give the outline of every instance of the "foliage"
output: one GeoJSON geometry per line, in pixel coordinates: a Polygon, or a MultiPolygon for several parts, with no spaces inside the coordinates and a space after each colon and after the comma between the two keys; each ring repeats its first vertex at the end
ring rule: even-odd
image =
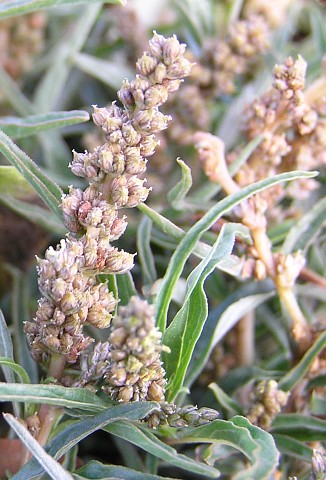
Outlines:
{"type": "Polygon", "coordinates": [[[243,480],[325,479],[326,404],[325,261],[326,56],[325,9],[323,2],[285,0],[276,7],[259,0],[228,1],[162,0],[152,10],[152,1],[6,0],[0,4],[0,23],[3,39],[0,49],[0,264],[0,399],[3,417],[0,421],[0,478],[107,479],[186,479],[215,478],[243,480]],[[81,248],[67,269],[78,271],[64,302],[58,293],[67,257],[81,248]],[[96,234],[103,268],[85,261],[96,234]],[[62,308],[68,327],[58,330],[53,306],[62,308]],[[101,222],[88,224],[90,207],[103,215],[101,222]],[[123,143],[121,133],[126,125],[137,140],[123,143]],[[64,331],[79,338],[64,351],[64,331]],[[118,182],[123,177],[131,182],[126,192],[118,182]],[[132,167],[120,166],[130,153],[132,167]],[[96,127],[88,122],[95,104],[93,118],[96,127]]]}

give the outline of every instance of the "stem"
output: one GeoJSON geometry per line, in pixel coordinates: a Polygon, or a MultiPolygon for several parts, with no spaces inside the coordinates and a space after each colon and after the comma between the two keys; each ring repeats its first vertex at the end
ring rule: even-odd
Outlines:
{"type": "Polygon", "coordinates": [[[277,291],[282,302],[292,319],[293,323],[292,330],[294,338],[299,345],[302,349],[306,350],[306,347],[310,345],[311,335],[309,327],[305,318],[299,306],[296,298],[292,289],[293,288],[282,288],[278,287],[276,282],[277,291]]]}
{"type": "MultiPolygon", "coordinates": [[[[45,445],[47,441],[54,423],[62,412],[62,408],[44,404],[40,407],[38,415],[39,417],[41,426],[37,439],[41,446],[45,445]]],[[[61,377],[66,364],[66,356],[56,353],[51,356],[51,359],[47,374],[50,377],[54,378],[59,381],[61,377]]]]}
{"type": "Polygon", "coordinates": [[[265,228],[256,228],[251,230],[251,232],[255,248],[261,260],[265,265],[269,275],[273,280],[275,276],[275,264],[271,249],[271,243],[267,235],[265,228]]]}
{"type": "Polygon", "coordinates": [[[53,353],[55,354],[52,354],[50,363],[47,374],[48,377],[52,377],[56,379],[56,380],[60,380],[64,369],[66,364],[66,357],[63,355],[57,353],[53,353]]]}
{"type": "Polygon", "coordinates": [[[62,412],[62,408],[57,407],[49,405],[41,405],[38,415],[41,423],[41,427],[38,435],[37,440],[41,446],[44,446],[47,442],[52,428],[58,417],[62,412]]]}
{"type": "Polygon", "coordinates": [[[300,278],[315,284],[319,286],[324,289],[326,289],[326,278],[322,277],[315,272],[311,270],[306,267],[303,267],[300,273],[300,278]]]}
{"type": "Polygon", "coordinates": [[[255,345],[254,338],[255,322],[255,318],[254,311],[250,311],[242,317],[238,323],[236,328],[237,336],[237,353],[236,351],[238,366],[245,366],[252,365],[254,361],[255,345]]]}

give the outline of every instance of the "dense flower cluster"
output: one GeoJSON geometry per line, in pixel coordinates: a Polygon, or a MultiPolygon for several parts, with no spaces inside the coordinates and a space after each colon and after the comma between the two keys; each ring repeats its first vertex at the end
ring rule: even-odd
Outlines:
{"type": "Polygon", "coordinates": [[[261,381],[255,388],[252,394],[252,405],[248,414],[247,417],[251,422],[265,429],[269,429],[274,418],[280,412],[282,407],[286,405],[289,395],[289,393],[280,390],[276,381],[272,380],[261,381]]]}
{"type": "MultiPolygon", "coordinates": [[[[133,255],[112,246],[111,242],[118,239],[125,231],[127,224],[125,217],[119,217],[119,209],[123,207],[134,207],[147,199],[149,189],[144,186],[145,180],[138,177],[146,171],[147,158],[154,153],[157,142],[154,135],[166,127],[170,117],[162,114],[158,109],[167,99],[169,94],[177,90],[183,78],[189,75],[192,65],[184,56],[186,46],[179,43],[175,36],[167,39],[155,33],[149,44],[149,53],[145,53],[137,62],[138,76],[131,82],[126,80],[118,93],[122,108],[115,103],[108,108],[94,108],[93,119],[96,125],[101,127],[105,137],[104,145],[97,147],[90,153],[74,153],[71,168],[74,174],[88,179],[89,185],[85,190],[71,187],[62,200],[62,209],[65,223],[70,233],[54,250],[51,246],[47,251],[44,260],[38,259],[39,287],[42,294],[35,320],[24,325],[33,358],[45,364],[53,354],[62,354],[69,363],[75,363],[81,353],[93,340],[83,334],[83,328],[86,323],[101,328],[108,327],[117,302],[105,283],[98,283],[95,276],[100,273],[121,274],[133,268],[133,255]]],[[[154,383],[149,389],[154,392],[154,383]]]]}
{"type": "Polygon", "coordinates": [[[111,349],[108,355],[110,367],[105,377],[107,384],[104,388],[114,398],[122,402],[152,400],[160,402],[164,401],[165,373],[161,363],[160,356],[162,349],[161,338],[162,334],[155,326],[155,312],[154,307],[136,297],[132,297],[128,305],[119,309],[119,315],[114,318],[112,326],[113,330],[109,337],[111,349]]]}
{"type": "MultiPolygon", "coordinates": [[[[313,85],[305,90],[306,61],[300,56],[295,60],[289,56],[283,64],[275,66],[273,86],[259,98],[250,105],[245,114],[244,131],[249,140],[262,134],[263,139],[260,145],[251,156],[246,164],[236,176],[237,183],[241,186],[286,171],[298,169],[311,170],[325,163],[325,149],[326,145],[325,128],[325,120],[322,115],[322,104],[312,97],[311,92],[316,89],[313,85]]],[[[270,212],[276,201],[286,194],[295,197],[302,196],[319,185],[314,179],[306,179],[293,187],[289,187],[285,193],[283,186],[279,186],[267,191],[262,195],[266,201],[270,212]]],[[[279,215],[279,209],[274,214],[279,215]]]]}
{"type": "Polygon", "coordinates": [[[36,12],[24,16],[12,17],[1,21],[0,44],[0,65],[15,79],[17,79],[30,68],[32,59],[36,55],[42,50],[44,39],[44,34],[46,23],[46,18],[43,12],[36,12]]]}

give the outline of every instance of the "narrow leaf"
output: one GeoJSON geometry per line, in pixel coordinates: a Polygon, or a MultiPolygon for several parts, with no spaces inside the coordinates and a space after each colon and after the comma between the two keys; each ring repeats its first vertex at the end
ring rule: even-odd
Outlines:
{"type": "Polygon", "coordinates": [[[326,441],[326,420],[306,415],[293,413],[294,414],[281,414],[277,415],[272,424],[271,432],[276,433],[281,433],[302,441],[326,441]]]}
{"type": "Polygon", "coordinates": [[[279,450],[282,453],[309,463],[311,462],[313,452],[312,448],[306,446],[303,442],[284,434],[273,433],[273,437],[279,450]]]}
{"type": "Polygon", "coordinates": [[[224,336],[240,319],[244,315],[257,307],[275,294],[274,292],[254,293],[259,291],[259,284],[254,284],[251,289],[246,287],[246,291],[240,290],[242,297],[238,298],[233,295],[228,298],[218,307],[210,312],[202,334],[195,348],[191,362],[187,373],[185,385],[189,388],[204,368],[213,349],[216,345],[224,336]]]}
{"type": "Polygon", "coordinates": [[[99,412],[109,407],[110,403],[106,403],[89,390],[81,388],[70,388],[54,385],[21,384],[11,383],[0,383],[0,401],[4,402],[6,401],[29,402],[40,404],[46,404],[69,408],[76,408],[90,412],[99,412]]]}
{"type": "MultiPolygon", "coordinates": [[[[71,6],[89,3],[89,0],[14,0],[3,0],[0,6],[0,19],[5,18],[16,15],[20,15],[32,12],[37,10],[49,8],[55,6],[66,6],[71,5],[71,6]]],[[[125,0],[103,0],[104,3],[123,4],[125,3],[125,0]]],[[[99,1],[101,0],[94,0],[99,1]]]]}
{"type": "Polygon", "coordinates": [[[217,240],[209,256],[200,263],[190,275],[187,282],[188,284],[186,295],[183,305],[165,332],[163,338],[163,344],[167,346],[173,354],[165,354],[163,357],[168,380],[168,401],[172,402],[181,389],[190,360],[197,341],[201,333],[207,317],[208,309],[206,296],[203,287],[204,282],[209,274],[213,271],[219,261],[231,254],[234,245],[235,235],[239,230],[239,225],[235,224],[229,224],[223,227],[217,240]]]}
{"type": "Polygon", "coordinates": [[[314,360],[318,355],[326,346],[326,331],[320,334],[320,335],[315,342],[305,354],[297,365],[291,370],[280,380],[279,385],[280,388],[285,391],[290,391],[303,377],[308,370],[310,366],[314,360]]]}
{"type": "Polygon", "coordinates": [[[181,207],[182,209],[182,201],[184,200],[192,185],[192,180],[191,169],[181,159],[177,159],[177,162],[181,168],[181,172],[182,176],[180,181],[169,191],[167,197],[169,204],[173,207],[177,209],[181,207]]]}
{"type": "MultiPolygon", "coordinates": [[[[5,357],[13,361],[13,347],[11,337],[6,323],[3,314],[0,309],[0,356],[5,357]]],[[[9,383],[14,383],[15,381],[14,375],[12,370],[7,367],[2,367],[5,379],[9,383]]]]}
{"type": "Polygon", "coordinates": [[[102,82],[109,87],[116,91],[121,87],[122,81],[126,78],[133,78],[133,73],[128,66],[123,63],[112,62],[100,59],[85,53],[76,53],[73,57],[73,61],[74,65],[84,72],[102,82]]]}
{"type": "Polygon", "coordinates": [[[202,463],[196,461],[182,454],[177,453],[175,449],[164,443],[147,428],[123,421],[119,421],[111,424],[103,429],[136,445],[148,452],[172,465],[197,474],[205,475],[210,478],[217,478],[219,475],[219,471],[202,463]]]}
{"type": "Polygon", "coordinates": [[[0,365],[5,366],[9,368],[18,375],[22,383],[26,383],[28,384],[30,383],[30,379],[25,369],[13,361],[12,359],[0,356],[0,365]]]}
{"type": "Polygon", "coordinates": [[[81,123],[89,120],[89,116],[88,112],[80,110],[73,111],[52,112],[29,116],[24,118],[16,117],[0,117],[0,129],[6,134],[12,138],[22,138],[37,134],[44,131],[62,128],[66,126],[81,123]]]}
{"type": "Polygon", "coordinates": [[[4,416],[9,425],[12,427],[18,436],[34,457],[49,475],[53,480],[73,480],[73,477],[57,462],[49,455],[45,451],[40,445],[37,441],[29,432],[13,415],[6,413],[4,416]]]}
{"type": "Polygon", "coordinates": [[[246,456],[251,463],[250,467],[243,470],[233,476],[233,480],[260,480],[270,478],[278,463],[279,454],[277,450],[272,436],[265,431],[253,425],[245,418],[241,416],[236,416],[227,421],[223,420],[216,420],[206,425],[193,428],[184,429],[178,432],[178,439],[182,444],[189,443],[220,443],[229,445],[241,452],[246,456]]]}
{"type": "Polygon", "coordinates": [[[157,302],[156,306],[158,313],[157,326],[163,333],[166,327],[168,309],[171,301],[173,291],[188,258],[194,249],[201,235],[212,226],[212,224],[228,211],[244,200],[261,191],[282,182],[293,180],[299,178],[311,178],[316,176],[316,172],[305,172],[295,171],[277,175],[272,178],[265,179],[261,181],[248,186],[240,191],[225,198],[219,202],[213,207],[188,231],[186,236],[180,242],[171,259],[162,283],[161,289],[157,298],[157,302]]]}
{"type": "MultiPolygon", "coordinates": [[[[99,414],[81,421],[76,422],[63,430],[54,437],[45,449],[54,459],[58,459],[82,440],[97,430],[102,429],[111,422],[123,419],[136,420],[144,418],[159,407],[157,403],[153,402],[133,402],[133,403],[114,406],[103,411],[99,414]]],[[[23,467],[19,472],[12,477],[12,480],[25,480],[41,474],[42,470],[35,460],[31,460],[28,464],[23,467]]]]}
{"type": "Polygon", "coordinates": [[[59,186],[58,186],[43,173],[33,160],[29,157],[15,144],[11,140],[11,139],[2,132],[0,132],[0,151],[7,159],[25,178],[30,183],[40,196],[46,205],[60,217],[58,218],[62,218],[62,213],[60,208],[61,198],[63,193],[59,186]]]}
{"type": "Polygon", "coordinates": [[[116,279],[118,290],[118,296],[120,300],[119,304],[120,306],[127,305],[129,301],[132,296],[137,295],[137,291],[134,284],[132,276],[130,272],[120,275],[116,275],[116,279]]]}
{"type": "Polygon", "coordinates": [[[58,218],[58,217],[48,210],[37,205],[27,202],[22,201],[9,197],[0,194],[0,202],[22,217],[29,221],[34,223],[39,226],[52,233],[63,236],[67,233],[67,229],[64,225],[58,218]]]}
{"type": "Polygon", "coordinates": [[[224,409],[228,412],[228,416],[239,415],[243,413],[241,408],[239,404],[231,397],[225,393],[219,385],[215,383],[212,383],[208,385],[208,387],[213,393],[216,399],[222,407],[224,409]]]}
{"type": "Polygon", "coordinates": [[[144,285],[148,285],[152,286],[155,281],[157,277],[155,266],[155,262],[153,254],[150,245],[152,226],[152,222],[149,218],[144,216],[141,221],[137,230],[137,252],[142,271],[144,285]]]}
{"type": "Polygon", "coordinates": [[[35,191],[21,173],[14,166],[2,165],[0,167],[0,191],[2,196],[10,196],[15,198],[26,199],[35,196],[35,191]]]}
{"type": "Polygon", "coordinates": [[[324,197],[316,203],[290,230],[284,242],[282,249],[284,253],[289,253],[295,250],[306,250],[314,240],[319,232],[326,224],[326,197],[324,197]]]}
{"type": "Polygon", "coordinates": [[[156,475],[141,472],[128,468],[120,466],[112,465],[104,465],[97,461],[90,461],[84,466],[77,470],[74,474],[74,478],[91,479],[99,479],[107,480],[113,478],[124,480],[174,480],[168,477],[163,477],[156,475]]]}

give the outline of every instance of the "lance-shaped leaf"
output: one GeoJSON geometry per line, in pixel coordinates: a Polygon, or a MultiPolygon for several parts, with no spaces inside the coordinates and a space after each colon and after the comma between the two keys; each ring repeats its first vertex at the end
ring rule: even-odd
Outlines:
{"type": "Polygon", "coordinates": [[[192,354],[205,322],[207,318],[208,310],[207,301],[203,286],[207,277],[214,269],[219,262],[231,254],[233,247],[236,233],[240,233],[240,229],[241,225],[235,224],[229,224],[223,227],[217,240],[211,252],[195,269],[189,276],[187,283],[187,290],[183,305],[163,335],[163,344],[169,347],[172,353],[168,353],[163,356],[165,369],[167,374],[168,382],[168,389],[167,401],[172,402],[181,389],[192,354]]]}
{"type": "MultiPolygon", "coordinates": [[[[5,0],[1,2],[0,9],[0,19],[5,18],[16,15],[20,15],[32,12],[37,10],[49,8],[55,6],[71,6],[89,3],[89,0],[14,0],[5,0]]],[[[123,4],[126,2],[123,0],[105,0],[105,3],[123,4]]]]}
{"type": "Polygon", "coordinates": [[[316,418],[307,415],[292,413],[294,414],[281,414],[277,415],[272,424],[271,432],[284,434],[286,435],[302,441],[326,441],[326,421],[322,419],[316,418]]]}
{"type": "Polygon", "coordinates": [[[203,463],[196,461],[191,458],[179,453],[172,447],[164,443],[156,436],[152,432],[149,428],[123,421],[119,421],[111,424],[103,429],[136,445],[162,460],[170,464],[196,474],[205,475],[210,478],[216,478],[220,476],[220,472],[216,469],[203,463]]]}
{"type": "Polygon", "coordinates": [[[120,480],[179,480],[167,477],[163,477],[156,475],[141,472],[128,468],[120,466],[114,465],[104,465],[97,461],[90,461],[84,466],[77,470],[74,474],[74,478],[78,480],[87,479],[91,480],[95,478],[101,480],[106,480],[110,478],[116,478],[120,480]]]}
{"type": "Polygon", "coordinates": [[[320,200],[297,222],[294,225],[290,230],[286,238],[282,247],[283,253],[289,253],[295,250],[306,250],[311,244],[322,229],[326,224],[326,199],[325,197],[320,200]]]}
{"type": "Polygon", "coordinates": [[[89,116],[88,112],[80,110],[73,111],[52,112],[29,116],[24,118],[16,117],[0,117],[0,129],[6,134],[15,139],[27,137],[49,130],[57,129],[84,122],[89,120],[89,116]]]}
{"type": "Polygon", "coordinates": [[[12,359],[0,356],[0,364],[2,367],[4,366],[11,369],[14,373],[15,372],[22,383],[24,382],[29,384],[30,383],[30,379],[25,369],[18,364],[13,361],[12,359]]]}
{"type": "Polygon", "coordinates": [[[170,205],[176,209],[181,208],[182,210],[182,203],[190,189],[192,185],[192,180],[191,169],[181,159],[177,159],[177,162],[181,168],[181,172],[182,176],[180,181],[168,192],[167,198],[170,205]]]}
{"type": "Polygon", "coordinates": [[[248,186],[237,192],[225,198],[212,207],[187,233],[181,241],[172,256],[161,286],[157,299],[156,307],[158,312],[157,323],[158,328],[163,332],[165,331],[167,319],[167,314],[172,297],[173,290],[183,270],[185,263],[195,248],[198,241],[203,233],[207,230],[222,216],[228,211],[233,208],[244,200],[257,193],[284,181],[288,181],[300,178],[311,178],[316,176],[316,172],[308,172],[295,171],[277,175],[272,178],[268,178],[248,186]]]}
{"type": "Polygon", "coordinates": [[[7,159],[25,178],[41,197],[45,204],[61,218],[62,218],[62,213],[60,208],[61,198],[63,193],[59,186],[57,185],[48,177],[44,173],[28,155],[21,150],[19,148],[7,135],[0,131],[0,151],[7,159]]]}
{"type": "Polygon", "coordinates": [[[3,415],[4,416],[9,425],[13,428],[16,433],[23,443],[27,448],[33,455],[33,456],[53,480],[73,480],[72,475],[65,470],[60,463],[57,462],[48,454],[45,451],[22,423],[18,421],[15,417],[8,413],[3,415]]]}
{"type": "Polygon", "coordinates": [[[111,61],[100,59],[91,55],[83,53],[76,53],[72,59],[74,65],[84,72],[99,80],[114,90],[119,90],[124,79],[133,77],[133,71],[125,64],[121,62],[111,61]]]}
{"type": "MultiPolygon", "coordinates": [[[[272,436],[268,433],[258,427],[254,426],[245,418],[241,416],[236,416],[227,421],[223,420],[216,420],[209,424],[193,428],[182,429],[177,436],[181,444],[194,443],[219,443],[228,445],[243,453],[247,457],[252,466],[246,468],[231,477],[235,480],[256,480],[269,479],[274,471],[278,463],[279,454],[277,450],[272,436]]],[[[214,454],[210,453],[210,463],[214,458],[214,454]]],[[[218,465],[218,455],[215,459],[218,465]]]]}
{"type": "MultiPolygon", "coordinates": [[[[13,347],[11,337],[6,323],[3,314],[0,309],[0,356],[9,359],[13,362],[13,347]]],[[[7,382],[14,382],[15,380],[14,375],[12,370],[6,366],[3,366],[3,371],[5,378],[7,382]]]]}
{"type": "Polygon", "coordinates": [[[13,401],[26,403],[27,402],[39,404],[45,404],[69,408],[79,409],[84,411],[96,413],[102,411],[110,406],[110,403],[102,400],[92,392],[86,389],[80,388],[69,388],[55,385],[31,384],[0,383],[0,402],[13,401]]]}
{"type": "MultiPolygon", "coordinates": [[[[160,407],[156,402],[134,402],[132,403],[119,405],[108,408],[104,411],[92,417],[73,423],[57,434],[45,448],[46,452],[52,456],[56,460],[60,458],[69,450],[85,438],[97,430],[102,429],[110,423],[121,419],[134,420],[142,419],[160,407]]],[[[19,472],[12,477],[12,480],[24,480],[42,474],[42,469],[33,458],[29,463],[24,466],[19,472]]]]}

